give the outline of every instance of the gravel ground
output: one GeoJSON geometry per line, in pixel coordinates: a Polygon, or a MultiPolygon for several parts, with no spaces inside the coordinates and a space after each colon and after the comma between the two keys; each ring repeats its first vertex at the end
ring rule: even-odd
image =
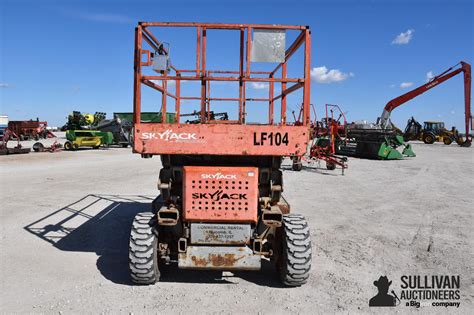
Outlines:
{"type": "MultiPolygon", "coordinates": [[[[283,288],[276,279],[274,268],[266,266],[261,272],[204,272],[171,270],[158,285],[141,287],[131,285],[128,274],[128,237],[131,221],[136,212],[145,211],[157,193],[156,184],[160,163],[159,158],[142,159],[128,149],[116,148],[53,153],[35,153],[13,156],[0,156],[1,191],[0,270],[1,284],[0,313],[186,313],[190,312],[243,313],[344,313],[381,311],[368,308],[368,300],[377,293],[373,281],[386,274],[393,283],[391,289],[400,290],[400,275],[461,275],[461,306],[457,309],[426,307],[421,309],[428,313],[460,312],[467,313],[473,309],[474,295],[473,265],[474,259],[473,200],[474,148],[414,143],[414,150],[419,157],[399,161],[349,160],[349,168],[343,177],[339,171],[328,171],[315,165],[298,172],[291,171],[287,160],[284,173],[286,198],[292,206],[292,211],[305,215],[311,227],[313,256],[312,274],[307,284],[299,288],[283,288]]],[[[404,312],[417,310],[400,305],[395,310],[404,312]]]]}

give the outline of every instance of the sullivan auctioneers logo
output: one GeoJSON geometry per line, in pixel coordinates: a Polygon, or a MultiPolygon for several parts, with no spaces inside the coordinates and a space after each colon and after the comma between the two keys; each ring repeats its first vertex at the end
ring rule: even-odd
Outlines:
{"type": "Polygon", "coordinates": [[[401,305],[418,308],[422,306],[447,307],[454,307],[458,308],[460,305],[460,275],[439,275],[425,276],[415,275],[404,275],[400,277],[401,285],[401,290],[398,296],[393,289],[388,293],[392,282],[385,276],[380,276],[380,278],[372,283],[377,287],[378,293],[369,300],[369,307],[391,307],[401,305]]]}

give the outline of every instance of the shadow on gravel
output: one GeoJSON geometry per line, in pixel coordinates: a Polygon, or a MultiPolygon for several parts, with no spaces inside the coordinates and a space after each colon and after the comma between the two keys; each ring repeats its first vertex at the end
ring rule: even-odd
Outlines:
{"type": "MultiPolygon", "coordinates": [[[[55,247],[63,251],[80,252],[92,252],[99,256],[96,264],[98,269],[105,278],[114,283],[125,285],[132,285],[129,274],[128,259],[128,249],[130,230],[133,219],[137,213],[151,210],[151,203],[154,198],[150,196],[106,195],[90,194],[24,227],[25,230],[50,243],[55,247]]],[[[233,283],[232,278],[236,277],[263,286],[277,287],[281,286],[276,277],[276,271],[272,265],[264,263],[261,272],[234,272],[232,276],[228,276],[220,271],[210,271],[184,270],[168,266],[163,270],[160,282],[201,283],[233,283]]]]}
{"type": "Polygon", "coordinates": [[[29,232],[50,243],[60,250],[76,252],[92,252],[98,254],[97,267],[104,277],[115,283],[124,284],[131,284],[128,273],[128,247],[130,228],[134,217],[138,212],[150,211],[150,204],[153,198],[148,196],[130,196],[98,195],[90,194],[24,227],[29,232]]]}

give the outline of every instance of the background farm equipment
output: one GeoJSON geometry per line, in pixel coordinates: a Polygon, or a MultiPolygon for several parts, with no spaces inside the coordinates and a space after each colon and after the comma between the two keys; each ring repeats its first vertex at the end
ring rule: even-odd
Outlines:
{"type": "Polygon", "coordinates": [[[120,145],[123,147],[127,147],[131,144],[132,128],[132,122],[127,120],[122,120],[117,117],[113,119],[105,119],[100,122],[94,129],[104,132],[111,132],[113,135],[113,144],[120,145]]]}
{"type": "Polygon", "coordinates": [[[8,128],[8,124],[9,120],[8,116],[4,115],[0,115],[0,141],[2,141],[3,137],[4,134],[6,129],[8,128]]]}
{"type": "MultiPolygon", "coordinates": [[[[438,75],[434,77],[428,82],[404,94],[393,99],[386,104],[380,116],[375,124],[365,123],[367,122],[349,124],[347,127],[348,143],[339,147],[339,153],[347,155],[354,155],[359,157],[392,160],[390,159],[401,159],[405,156],[410,157],[416,156],[412,150],[411,145],[404,142],[403,133],[393,125],[390,119],[391,112],[396,108],[460,73],[464,73],[464,93],[465,121],[466,139],[460,145],[468,148],[471,144],[470,130],[472,129],[472,120],[470,103],[471,89],[471,66],[467,63],[461,62],[438,75]],[[403,146],[403,151],[399,152],[397,148],[403,146]]],[[[425,139],[434,142],[432,138],[437,136],[432,134],[425,139]]],[[[420,127],[415,124],[411,128],[410,133],[414,132],[413,130],[420,127]]],[[[458,141],[462,140],[457,136],[458,141]]]]}
{"type": "MultiPolygon", "coordinates": [[[[140,115],[140,122],[145,123],[158,123],[162,122],[162,112],[141,112],[140,115]]],[[[115,112],[113,113],[114,119],[120,119],[123,123],[123,121],[127,121],[131,123],[133,123],[133,119],[134,115],[133,112],[115,112]]],[[[166,112],[164,116],[166,117],[166,121],[167,123],[171,123],[175,122],[176,117],[175,113],[166,112]]]]}
{"type": "Polygon", "coordinates": [[[376,125],[371,124],[365,123],[353,123],[347,125],[347,140],[338,146],[336,152],[339,154],[364,158],[387,160],[399,160],[405,157],[414,157],[416,156],[412,149],[410,144],[405,143],[402,136],[398,134],[394,128],[387,129],[383,129],[376,125]],[[402,153],[396,149],[401,146],[403,147],[402,153]]]}
{"type": "MultiPolygon", "coordinates": [[[[229,120],[228,113],[226,112],[216,113],[213,111],[208,111],[210,112],[205,112],[205,116],[207,121],[227,121],[229,120]]],[[[180,117],[189,117],[191,116],[196,118],[191,120],[186,120],[185,123],[192,124],[202,123],[201,122],[201,112],[195,111],[193,113],[181,114],[180,117]]]]}
{"type": "Polygon", "coordinates": [[[417,140],[422,141],[426,144],[432,144],[435,142],[442,142],[446,145],[449,145],[453,142],[457,143],[458,145],[463,146],[465,142],[464,138],[454,126],[449,130],[445,128],[444,122],[428,121],[424,122],[423,126],[413,117],[409,119],[403,135],[405,141],[417,140]]]}
{"type": "Polygon", "coordinates": [[[100,122],[105,119],[107,113],[99,112],[94,113],[96,114],[91,114],[85,113],[83,114],[79,111],[73,111],[68,117],[68,121],[61,129],[62,131],[73,130],[79,130],[92,129],[100,122]]]}
{"type": "Polygon", "coordinates": [[[48,152],[53,153],[61,151],[61,150],[63,146],[57,141],[55,141],[51,146],[45,147],[43,143],[39,142],[36,142],[32,147],[35,152],[48,152]]]}
{"type": "Polygon", "coordinates": [[[18,136],[18,139],[22,141],[31,139],[38,140],[41,138],[45,139],[48,138],[52,138],[56,136],[53,133],[47,129],[47,121],[39,121],[39,119],[34,120],[22,121],[8,121],[8,129],[12,131],[14,135],[18,136]]]}
{"type": "Polygon", "coordinates": [[[311,146],[309,150],[309,155],[306,155],[301,158],[295,157],[292,158],[292,169],[299,172],[302,168],[304,162],[311,164],[315,162],[325,161],[327,170],[334,170],[338,166],[342,169],[342,175],[347,167],[347,157],[338,156],[336,148],[338,147],[347,141],[347,128],[346,130],[347,121],[345,115],[338,105],[326,104],[326,116],[320,121],[316,121],[311,124],[311,146]],[[335,118],[335,113],[339,117],[335,118]]]}
{"type": "Polygon", "coordinates": [[[0,144],[0,155],[19,154],[25,154],[30,152],[30,148],[23,148],[21,144],[20,143],[19,137],[14,132],[7,128],[3,131],[3,135],[0,144]],[[17,145],[16,146],[12,148],[8,148],[8,142],[12,140],[12,139],[16,139],[17,143],[17,145]]]}
{"type": "Polygon", "coordinates": [[[92,147],[97,150],[101,145],[107,147],[111,144],[113,144],[113,134],[110,132],[105,132],[94,130],[67,130],[66,133],[66,137],[68,141],[65,142],[64,147],[67,150],[76,150],[82,147],[92,147]]]}

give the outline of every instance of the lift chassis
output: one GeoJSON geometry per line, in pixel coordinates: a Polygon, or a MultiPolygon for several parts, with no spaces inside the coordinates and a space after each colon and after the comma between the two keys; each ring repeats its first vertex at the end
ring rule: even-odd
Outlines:
{"type": "Polygon", "coordinates": [[[140,22],[135,32],[134,145],[134,152],[146,157],[160,154],[162,165],[157,186],[161,194],[152,202],[152,211],[136,215],[131,229],[129,259],[132,280],[138,284],[152,284],[159,281],[162,266],[173,264],[183,269],[242,270],[259,270],[265,261],[276,264],[280,280],[287,286],[298,286],[307,282],[311,265],[311,248],[310,231],[304,217],[290,212],[290,206],[283,197],[283,177],[280,168],[283,156],[301,156],[305,153],[309,139],[310,115],[310,31],[308,26],[290,26],[249,24],[181,23],[140,22]],[[240,34],[240,50],[239,69],[232,71],[206,69],[206,51],[207,31],[226,30],[240,34]],[[196,34],[196,69],[187,70],[179,69],[169,62],[169,50],[150,32],[154,28],[164,29],[171,27],[188,28],[196,34]],[[296,40],[284,50],[275,69],[268,71],[251,71],[250,66],[255,59],[252,51],[256,36],[267,36],[280,40],[288,32],[296,33],[296,40]],[[175,122],[145,123],[140,120],[142,84],[162,93],[161,104],[162,118],[174,106],[175,122]],[[303,122],[300,126],[286,125],[286,96],[302,88],[303,122]],[[209,115],[213,101],[235,102],[239,114],[233,120],[217,120],[209,115]],[[212,98],[209,87],[216,81],[238,82],[237,98],[212,98]],[[287,77],[287,60],[303,45],[304,72],[302,78],[287,77]],[[180,109],[184,100],[199,101],[199,123],[180,122],[180,109]],[[247,105],[251,102],[263,102],[268,112],[267,122],[247,123],[247,105]],[[268,85],[268,97],[260,99],[246,98],[247,83],[262,82],[268,85]],[[201,82],[200,96],[183,96],[181,80],[201,82]],[[274,84],[280,85],[281,95],[274,95],[274,84]],[[281,108],[276,120],[274,111],[277,104],[281,108]],[[151,67],[158,75],[145,74],[151,67]],[[155,69],[159,59],[164,68],[155,69]]]}

